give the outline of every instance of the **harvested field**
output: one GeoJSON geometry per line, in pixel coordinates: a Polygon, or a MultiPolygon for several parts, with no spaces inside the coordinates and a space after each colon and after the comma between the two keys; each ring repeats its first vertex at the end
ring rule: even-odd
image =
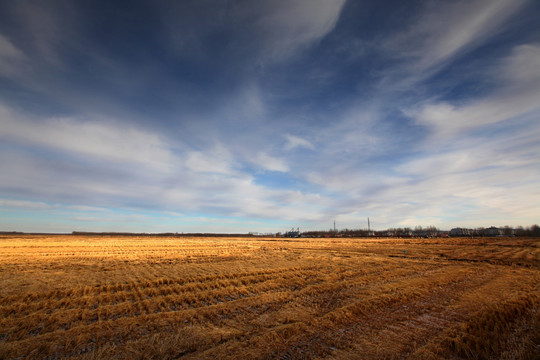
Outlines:
{"type": "Polygon", "coordinates": [[[437,359],[540,359],[540,239],[500,238],[454,239],[349,239],[201,238],[168,237],[3,235],[0,239],[0,359],[131,359],[144,358],[167,359],[360,359],[388,358],[437,359]]]}

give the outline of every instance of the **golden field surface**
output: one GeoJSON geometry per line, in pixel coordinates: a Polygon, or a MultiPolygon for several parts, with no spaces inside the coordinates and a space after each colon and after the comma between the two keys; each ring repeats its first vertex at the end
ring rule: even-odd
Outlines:
{"type": "Polygon", "coordinates": [[[540,359],[540,238],[364,239],[196,238],[183,237],[48,235],[0,235],[0,359],[360,359],[439,359],[540,359]]]}

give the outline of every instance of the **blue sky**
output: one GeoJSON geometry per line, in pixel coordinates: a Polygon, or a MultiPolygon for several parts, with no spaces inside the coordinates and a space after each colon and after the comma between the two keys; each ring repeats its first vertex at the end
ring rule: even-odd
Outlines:
{"type": "Polygon", "coordinates": [[[0,230],[68,232],[73,230],[155,232],[274,232],[296,227],[303,229],[329,229],[335,219],[338,228],[366,228],[368,216],[374,228],[435,225],[446,230],[454,226],[531,225],[540,221],[540,2],[530,0],[406,1],[285,0],[257,1],[5,1],[0,6],[0,230]]]}

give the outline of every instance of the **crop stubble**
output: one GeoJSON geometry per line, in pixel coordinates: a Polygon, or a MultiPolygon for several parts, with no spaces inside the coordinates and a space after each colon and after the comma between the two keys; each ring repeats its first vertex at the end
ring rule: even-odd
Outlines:
{"type": "Polygon", "coordinates": [[[184,359],[247,359],[486,358],[540,358],[540,240],[511,238],[475,239],[349,239],[205,238],[170,237],[3,235],[0,240],[0,358],[131,359],[135,358],[184,359]]]}

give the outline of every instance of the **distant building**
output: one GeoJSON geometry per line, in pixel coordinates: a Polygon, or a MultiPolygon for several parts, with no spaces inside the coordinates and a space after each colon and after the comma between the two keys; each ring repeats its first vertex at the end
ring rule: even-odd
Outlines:
{"type": "Polygon", "coordinates": [[[469,236],[471,235],[471,231],[470,229],[460,228],[453,228],[452,230],[451,228],[449,235],[452,236],[469,236]]]}
{"type": "Polygon", "coordinates": [[[292,238],[296,238],[300,237],[300,232],[298,227],[296,230],[293,227],[290,231],[286,232],[284,237],[292,238]]]}
{"type": "Polygon", "coordinates": [[[483,233],[485,237],[486,236],[500,236],[504,235],[504,230],[499,228],[493,227],[492,225],[492,227],[484,229],[483,233]]]}
{"type": "Polygon", "coordinates": [[[414,232],[411,230],[407,228],[403,229],[400,228],[395,231],[395,236],[402,237],[412,237],[414,236],[414,232]]]}
{"type": "Polygon", "coordinates": [[[392,230],[385,230],[387,231],[382,231],[380,232],[380,236],[391,237],[397,236],[396,235],[396,231],[392,230]]]}

